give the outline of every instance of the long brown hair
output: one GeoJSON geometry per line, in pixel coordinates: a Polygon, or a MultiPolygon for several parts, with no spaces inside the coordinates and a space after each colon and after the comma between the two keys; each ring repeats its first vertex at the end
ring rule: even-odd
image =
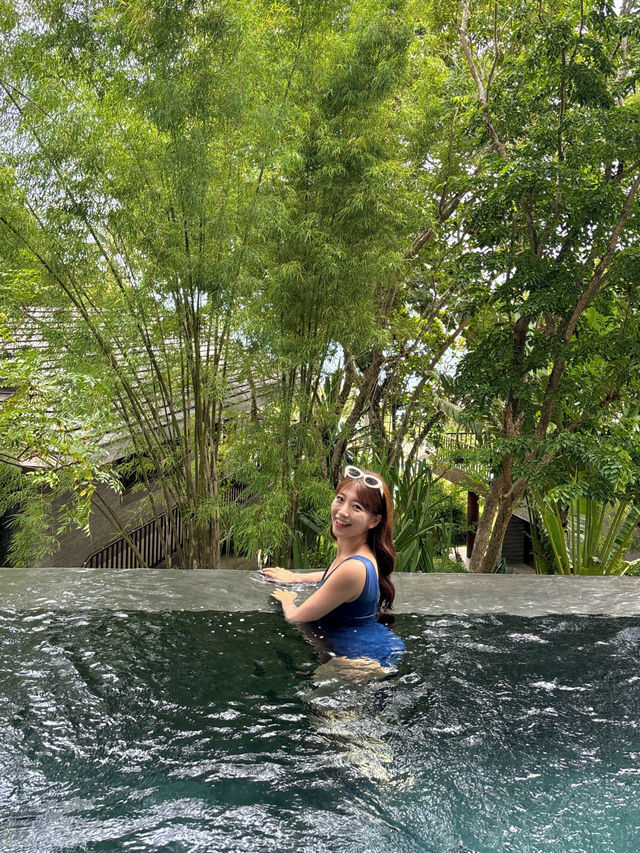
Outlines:
{"type": "Polygon", "coordinates": [[[390,577],[394,570],[396,561],[396,551],[393,538],[393,513],[391,497],[388,487],[381,476],[375,472],[363,469],[363,474],[369,474],[376,477],[382,482],[384,494],[377,488],[373,488],[366,485],[363,478],[356,479],[348,477],[342,477],[336,488],[336,495],[349,484],[355,487],[357,499],[368,512],[382,516],[380,522],[373,528],[368,531],[367,543],[375,555],[378,568],[380,592],[379,608],[391,608],[395,595],[395,589],[390,577]]]}

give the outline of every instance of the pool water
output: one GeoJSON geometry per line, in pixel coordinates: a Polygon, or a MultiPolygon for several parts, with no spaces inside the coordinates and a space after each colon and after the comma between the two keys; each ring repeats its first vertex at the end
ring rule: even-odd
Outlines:
{"type": "Polygon", "coordinates": [[[640,849],[640,619],[591,617],[397,617],[393,629],[407,646],[392,677],[361,682],[332,676],[300,633],[276,614],[207,612],[115,613],[45,611],[1,615],[0,622],[0,851],[343,851],[465,853],[469,851],[608,851],[627,853],[640,849]]]}

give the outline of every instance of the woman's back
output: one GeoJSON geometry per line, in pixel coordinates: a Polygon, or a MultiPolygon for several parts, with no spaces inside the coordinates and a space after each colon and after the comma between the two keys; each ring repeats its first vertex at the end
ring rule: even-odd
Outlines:
{"type": "Polygon", "coordinates": [[[371,559],[360,555],[354,555],[339,563],[328,575],[328,569],[320,582],[320,587],[333,572],[337,571],[340,565],[348,560],[353,559],[361,561],[365,567],[366,577],[363,589],[359,597],[353,601],[341,604],[323,617],[323,621],[334,622],[340,622],[346,624],[359,624],[366,620],[375,618],[378,609],[380,594],[378,576],[374,565],[371,559]]]}

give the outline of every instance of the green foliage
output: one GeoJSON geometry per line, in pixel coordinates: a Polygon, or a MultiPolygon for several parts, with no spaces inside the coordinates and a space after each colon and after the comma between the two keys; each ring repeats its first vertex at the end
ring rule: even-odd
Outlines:
{"type": "Polygon", "coordinates": [[[325,518],[319,518],[318,514],[312,517],[300,510],[296,517],[292,546],[292,557],[295,568],[299,570],[317,569],[326,568],[334,558],[335,552],[335,544],[329,533],[328,515],[325,511],[325,518]]]}
{"type": "Polygon", "coordinates": [[[404,465],[399,471],[392,469],[377,460],[371,464],[373,469],[381,472],[391,490],[394,507],[394,536],[397,553],[397,570],[407,572],[425,572],[446,571],[450,569],[449,553],[454,543],[458,542],[466,527],[463,513],[446,493],[438,480],[434,478],[430,466],[423,460],[417,463],[404,465]]]}
{"type": "Polygon", "coordinates": [[[631,504],[620,502],[612,505],[600,502],[590,497],[576,498],[567,505],[542,495],[535,487],[532,491],[536,516],[540,525],[540,531],[534,535],[534,555],[537,573],[593,575],[623,574],[635,569],[638,562],[630,563],[624,560],[624,552],[629,549],[634,529],[640,519],[640,510],[631,504]]]}
{"type": "Polygon", "coordinates": [[[634,97],[621,98],[616,88],[620,80],[630,79],[624,51],[637,50],[637,32],[622,51],[619,43],[630,22],[613,11],[584,3],[582,20],[579,6],[543,9],[512,4],[498,10],[499,42],[487,26],[489,9],[477,8],[469,19],[471,49],[477,48],[481,74],[483,62],[496,59],[491,78],[491,103],[488,111],[478,104],[478,119],[490,124],[504,146],[500,158],[491,144],[479,158],[474,185],[474,199],[465,207],[466,226],[470,236],[469,255],[461,261],[482,281],[476,299],[493,308],[493,322],[485,326],[474,320],[468,336],[469,350],[459,366],[459,385],[467,407],[488,415],[496,399],[516,399],[525,434],[537,426],[548,383],[532,382],[533,377],[548,379],[553,366],[562,357],[565,366],[560,385],[553,393],[553,423],[560,427],[583,412],[596,420],[603,414],[600,404],[612,387],[635,392],[638,376],[638,330],[629,318],[626,289],[632,282],[634,236],[638,225],[637,212],[623,222],[627,234],[610,258],[611,271],[602,293],[594,287],[592,299],[585,300],[575,333],[566,338],[566,325],[608,247],[637,172],[622,165],[633,163],[640,131],[634,97]]]}
{"type": "Polygon", "coordinates": [[[501,557],[493,570],[493,574],[513,574],[513,571],[509,567],[504,557],[501,557]]]}
{"type": "MultiPolygon", "coordinates": [[[[16,399],[28,424],[40,413],[40,422],[29,430],[16,419],[16,438],[41,457],[51,412],[62,413],[53,465],[104,466],[104,434],[118,431],[123,455],[144,458],[152,467],[143,479],[152,513],[177,504],[190,535],[180,559],[183,565],[215,565],[217,557],[216,465],[221,400],[233,359],[222,359],[229,340],[233,302],[239,292],[236,248],[242,244],[249,209],[254,205],[257,165],[247,160],[247,132],[256,125],[256,98],[241,97],[239,81],[244,80],[247,93],[263,91],[264,72],[253,61],[257,52],[239,50],[253,11],[229,17],[217,6],[153,9],[149,15],[107,0],[80,10],[55,4],[27,4],[22,23],[9,35],[2,54],[3,108],[12,136],[3,160],[0,249],[9,270],[5,280],[16,315],[41,305],[48,314],[38,331],[46,346],[46,365],[25,370],[16,399]],[[29,293],[19,287],[26,269],[32,272],[29,293]],[[76,421],[76,432],[67,429],[67,414],[76,421]],[[37,395],[48,397],[38,407],[37,395]]],[[[86,528],[89,516],[80,512],[74,521],[86,528]]],[[[91,484],[78,492],[93,493],[91,484]]]]}
{"type": "Polygon", "coordinates": [[[19,567],[32,565],[52,550],[55,546],[56,539],[50,531],[52,495],[33,475],[26,476],[15,466],[0,462],[0,564],[19,567]]]}
{"type": "Polygon", "coordinates": [[[6,341],[36,306],[50,313],[39,329],[43,344],[14,355],[2,377],[19,388],[0,413],[5,452],[38,456],[75,473],[48,474],[47,489],[69,492],[56,528],[89,527],[98,481],[117,489],[134,467],[152,515],[176,504],[189,531],[180,565],[216,565],[223,534],[249,554],[262,549],[280,560],[325,560],[331,546],[324,531],[327,500],[345,457],[379,453],[398,475],[399,536],[404,564],[414,568],[436,565],[462,528],[428,471],[400,464],[417,455],[430,432],[456,411],[488,437],[473,458],[510,496],[513,480],[559,489],[556,500],[571,500],[563,459],[589,461],[592,496],[609,501],[626,471],[625,500],[638,488],[630,473],[640,456],[631,407],[640,390],[637,153],[640,148],[640,32],[636,16],[590,0],[582,4],[362,2],[182,4],[101,0],[84,5],[29,1],[1,5],[5,37],[0,54],[0,89],[4,142],[0,163],[0,334],[6,341]],[[227,479],[243,481],[252,500],[227,510],[220,494],[227,479]],[[247,412],[224,407],[237,382],[252,380],[247,412]],[[113,472],[103,453],[108,432],[128,462],[113,472]]]}
{"type": "MultiPolygon", "coordinates": [[[[342,343],[356,341],[363,350],[386,337],[377,315],[380,294],[394,284],[394,261],[401,257],[405,201],[398,187],[404,167],[396,145],[402,121],[393,101],[404,74],[412,27],[384,2],[370,2],[344,16],[340,4],[266,6],[260,2],[156,7],[143,2],[124,4],[104,0],[81,10],[56,4],[27,4],[24,25],[15,24],[1,56],[5,114],[9,119],[11,144],[1,164],[0,253],[10,261],[7,288],[18,313],[35,305],[66,310],[66,319],[43,324],[48,360],[56,375],[38,433],[24,429],[18,438],[36,452],[44,440],[48,411],[64,402],[86,427],[87,448],[99,446],[109,421],[125,431],[125,455],[144,460],[142,482],[154,513],[176,503],[188,532],[188,544],[177,558],[182,565],[216,565],[220,529],[219,470],[224,453],[234,459],[232,423],[223,436],[223,403],[235,373],[266,380],[282,375],[281,395],[257,445],[266,483],[280,485],[250,540],[269,539],[278,553],[287,549],[284,526],[294,520],[312,475],[318,476],[317,450],[327,438],[312,431],[325,363],[342,343]],[[89,356],[105,389],[92,421],[68,394],[63,375],[86,381],[89,356]],[[385,252],[361,249],[367,244],[388,244],[385,252]],[[350,319],[353,310],[361,317],[357,334],[350,319]]],[[[22,416],[45,384],[45,372],[24,370],[22,416]]]]}
{"type": "MultiPolygon", "coordinates": [[[[480,519],[471,570],[490,570],[497,557],[508,516],[531,480],[554,479],[551,469],[558,467],[564,437],[594,437],[620,420],[625,406],[637,398],[640,375],[640,349],[633,250],[638,238],[640,177],[637,156],[640,135],[635,88],[639,43],[637,18],[626,3],[620,11],[609,4],[501,4],[459,2],[436,14],[448,21],[444,42],[451,57],[462,121],[474,146],[460,231],[455,234],[459,285],[470,321],[465,333],[466,350],[457,367],[456,386],[468,418],[485,421],[485,445],[491,445],[489,488],[492,496],[480,519]]],[[[597,452],[597,469],[606,470],[607,452],[597,452]]]]}

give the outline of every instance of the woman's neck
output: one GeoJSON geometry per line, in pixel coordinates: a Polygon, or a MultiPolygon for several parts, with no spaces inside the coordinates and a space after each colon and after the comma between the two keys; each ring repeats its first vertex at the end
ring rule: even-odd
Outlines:
{"type": "Polygon", "coordinates": [[[347,540],[338,540],[336,558],[338,560],[343,560],[348,558],[357,554],[362,554],[367,555],[373,553],[365,538],[355,542],[351,542],[347,540]]]}

